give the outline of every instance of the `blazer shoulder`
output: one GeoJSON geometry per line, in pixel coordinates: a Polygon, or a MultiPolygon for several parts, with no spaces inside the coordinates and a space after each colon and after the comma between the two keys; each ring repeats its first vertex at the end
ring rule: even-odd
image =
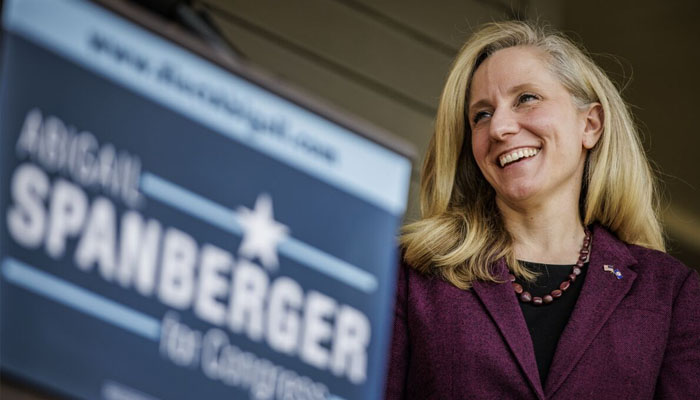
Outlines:
{"type": "Polygon", "coordinates": [[[434,274],[432,274],[421,271],[406,261],[402,255],[399,267],[399,282],[408,286],[417,285],[425,285],[434,284],[443,280],[434,274]]]}
{"type": "Polygon", "coordinates": [[[429,304],[433,304],[437,307],[440,303],[449,299],[462,296],[464,291],[451,284],[435,273],[428,273],[418,270],[402,259],[399,271],[398,282],[398,295],[410,303],[419,303],[425,307],[429,304]]]}
{"type": "Polygon", "coordinates": [[[636,245],[627,245],[632,256],[636,259],[637,263],[634,269],[637,273],[658,284],[662,282],[672,283],[677,290],[693,273],[697,275],[697,271],[692,269],[676,258],[662,251],[651,249],[636,245]]]}
{"type": "Polygon", "coordinates": [[[662,251],[652,249],[637,245],[627,245],[630,252],[637,261],[638,265],[645,268],[650,268],[664,274],[687,276],[693,270],[671,255],[662,251]]]}

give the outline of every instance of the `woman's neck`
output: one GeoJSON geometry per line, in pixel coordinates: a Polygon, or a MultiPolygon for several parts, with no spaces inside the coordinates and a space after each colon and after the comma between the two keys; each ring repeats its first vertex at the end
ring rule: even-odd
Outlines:
{"type": "Polygon", "coordinates": [[[550,204],[546,206],[523,208],[510,207],[507,203],[497,201],[506,228],[513,239],[513,247],[516,258],[520,260],[551,264],[574,264],[578,258],[582,243],[585,235],[577,207],[567,206],[576,203],[566,202],[554,205],[550,204]]]}

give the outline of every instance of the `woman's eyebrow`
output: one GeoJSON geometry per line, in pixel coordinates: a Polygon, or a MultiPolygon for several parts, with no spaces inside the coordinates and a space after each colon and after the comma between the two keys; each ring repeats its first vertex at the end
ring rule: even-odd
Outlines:
{"type": "Polygon", "coordinates": [[[534,90],[538,89],[537,85],[530,83],[524,83],[517,85],[510,88],[507,93],[509,94],[513,94],[527,89],[530,90],[534,90]]]}
{"type": "MultiPolygon", "coordinates": [[[[538,86],[534,84],[530,83],[523,83],[514,86],[508,89],[506,93],[510,95],[526,90],[537,90],[538,86]]],[[[475,108],[486,107],[491,105],[490,101],[486,99],[481,99],[467,106],[469,111],[475,108]]]]}
{"type": "Polygon", "coordinates": [[[489,101],[485,99],[482,99],[468,106],[468,110],[471,110],[475,108],[478,108],[490,106],[490,102],[489,101]]]}

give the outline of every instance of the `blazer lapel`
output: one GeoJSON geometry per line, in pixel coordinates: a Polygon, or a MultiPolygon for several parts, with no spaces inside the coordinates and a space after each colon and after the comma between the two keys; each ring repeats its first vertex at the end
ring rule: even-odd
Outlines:
{"type": "Polygon", "coordinates": [[[482,302],[503,336],[525,374],[532,388],[540,399],[544,399],[544,394],[539,377],[532,341],[523,315],[514,293],[508,277],[508,270],[503,258],[495,264],[496,270],[496,275],[506,283],[498,284],[487,282],[475,281],[472,288],[482,302]]]}
{"type": "Polygon", "coordinates": [[[579,297],[569,321],[560,337],[545,386],[545,392],[549,398],[559,389],[617,306],[630,289],[637,275],[630,267],[637,263],[627,249],[626,245],[602,227],[594,225],[590,260],[587,275],[579,297]],[[604,269],[605,264],[619,270],[622,275],[620,280],[614,274],[604,269]]]}

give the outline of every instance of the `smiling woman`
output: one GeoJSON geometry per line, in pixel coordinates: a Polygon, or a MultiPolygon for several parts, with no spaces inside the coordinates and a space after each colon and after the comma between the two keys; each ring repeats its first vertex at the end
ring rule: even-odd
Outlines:
{"type": "Polygon", "coordinates": [[[563,36],[520,22],[488,23],[465,44],[453,64],[442,95],[435,128],[422,171],[421,200],[422,219],[405,226],[401,239],[403,259],[398,282],[396,313],[387,392],[387,398],[540,398],[691,398],[700,392],[700,309],[694,303],[700,296],[698,275],[664,252],[664,242],[659,222],[654,179],[627,106],[605,73],[579,48],[563,36]]]}

